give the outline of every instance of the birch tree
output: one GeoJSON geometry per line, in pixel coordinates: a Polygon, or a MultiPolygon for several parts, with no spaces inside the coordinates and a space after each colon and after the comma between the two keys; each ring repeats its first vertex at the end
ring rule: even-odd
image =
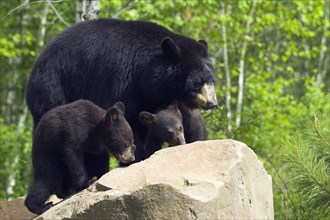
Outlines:
{"type": "Polygon", "coordinates": [[[237,100],[236,117],[236,127],[240,127],[241,123],[241,117],[243,101],[244,87],[244,70],[246,53],[249,36],[250,28],[253,21],[253,16],[257,1],[258,0],[254,0],[251,7],[248,18],[247,23],[245,28],[243,45],[241,51],[240,59],[239,64],[239,69],[238,88],[238,96],[237,100]]]}
{"type": "Polygon", "coordinates": [[[94,19],[97,19],[100,11],[100,0],[77,0],[76,18],[76,22],[94,19]]]}
{"type": "Polygon", "coordinates": [[[232,127],[231,122],[232,118],[231,101],[231,77],[229,69],[228,53],[227,42],[227,35],[226,22],[225,15],[226,17],[226,12],[225,10],[226,6],[222,1],[220,4],[221,9],[220,10],[220,14],[223,19],[221,26],[223,41],[223,59],[225,72],[226,86],[226,100],[227,120],[227,131],[226,133],[230,134],[232,131],[232,127]]]}
{"type": "MultiPolygon", "coordinates": [[[[324,29],[325,30],[322,36],[320,46],[320,54],[318,68],[318,73],[316,79],[316,87],[320,86],[322,82],[323,82],[325,78],[327,73],[329,73],[329,71],[330,55],[326,56],[327,48],[327,40],[329,40],[326,36],[326,30],[329,30],[330,27],[329,22],[325,24],[324,29]]],[[[325,10],[325,16],[330,22],[330,1],[326,1],[325,4],[326,5],[325,10]]]]}

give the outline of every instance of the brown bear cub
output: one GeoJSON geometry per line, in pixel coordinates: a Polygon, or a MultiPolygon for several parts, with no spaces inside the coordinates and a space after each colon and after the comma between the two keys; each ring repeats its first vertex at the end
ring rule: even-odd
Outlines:
{"type": "Polygon", "coordinates": [[[44,204],[51,194],[55,194],[60,198],[64,198],[89,186],[95,180],[94,176],[99,177],[109,170],[109,164],[104,164],[101,173],[98,169],[91,161],[98,161],[98,156],[102,162],[105,154],[108,157],[110,152],[121,162],[127,163],[135,159],[134,155],[135,147],[132,131],[130,126],[124,117],[124,105],[120,101],[106,111],[86,100],[79,100],[72,103],[54,108],[45,114],[38,123],[33,134],[32,158],[33,164],[33,183],[25,200],[25,204],[30,211],[37,214],[41,214],[52,206],[52,202],[44,204]]]}
{"type": "Polygon", "coordinates": [[[160,150],[163,143],[165,142],[169,144],[169,146],[173,146],[185,144],[185,140],[183,127],[182,120],[182,116],[178,106],[178,103],[175,101],[165,108],[160,109],[153,114],[148,112],[144,111],[139,114],[139,119],[142,124],[148,128],[148,131],[144,147],[145,151],[145,158],[150,157],[155,151],[160,150]]]}

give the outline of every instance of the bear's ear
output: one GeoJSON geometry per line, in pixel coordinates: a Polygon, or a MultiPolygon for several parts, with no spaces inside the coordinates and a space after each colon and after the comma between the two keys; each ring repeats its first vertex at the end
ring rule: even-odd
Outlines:
{"type": "Polygon", "coordinates": [[[122,102],[119,102],[115,103],[113,107],[115,107],[120,110],[124,115],[125,111],[125,107],[123,103],[122,102]]]}
{"type": "Polygon", "coordinates": [[[170,105],[171,107],[172,105],[172,109],[173,107],[176,111],[180,112],[179,108],[179,104],[178,100],[173,100],[170,105]]]}
{"type": "Polygon", "coordinates": [[[198,42],[202,44],[206,49],[207,51],[208,49],[208,45],[206,41],[204,40],[199,40],[198,42]]]}
{"type": "Polygon", "coordinates": [[[143,125],[148,126],[154,122],[156,118],[156,116],[155,115],[145,111],[144,111],[140,113],[139,116],[139,120],[143,125]]]}
{"type": "Polygon", "coordinates": [[[174,59],[178,59],[180,56],[180,49],[177,45],[172,38],[168,37],[164,37],[166,38],[163,38],[161,47],[164,54],[170,58],[174,59]]]}
{"type": "Polygon", "coordinates": [[[111,108],[107,111],[106,116],[106,120],[109,124],[110,123],[117,121],[119,117],[120,111],[117,107],[116,108],[115,106],[111,108]]]}

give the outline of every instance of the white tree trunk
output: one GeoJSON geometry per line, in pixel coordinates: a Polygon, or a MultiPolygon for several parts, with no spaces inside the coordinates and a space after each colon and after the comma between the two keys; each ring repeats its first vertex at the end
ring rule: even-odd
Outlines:
{"type": "MultiPolygon", "coordinates": [[[[19,110],[21,106],[20,104],[21,104],[17,99],[17,91],[9,89],[7,96],[6,103],[8,105],[9,111],[9,115],[7,119],[7,121],[16,121],[20,121],[21,117],[24,116],[24,119],[27,114],[27,108],[26,104],[23,108],[26,108],[26,113],[24,110],[22,114],[22,115],[17,116],[17,114],[13,114],[13,112],[19,110]],[[18,120],[17,119],[19,116],[18,120]]],[[[7,185],[5,190],[7,195],[11,195],[14,193],[14,189],[16,182],[16,175],[15,171],[17,170],[17,166],[21,155],[17,154],[11,161],[10,168],[7,168],[12,171],[8,177],[7,181],[7,185]]],[[[21,49],[25,46],[24,35],[24,28],[26,27],[27,19],[26,9],[28,9],[30,1],[28,0],[22,0],[22,5],[24,5],[24,9],[21,13],[19,24],[20,24],[20,31],[21,41],[20,45],[21,49]]],[[[24,61],[24,59],[22,55],[20,56],[14,58],[16,58],[16,62],[22,65],[24,61]]],[[[17,135],[20,135],[21,130],[18,125],[18,128],[17,135]]]]}
{"type": "MultiPolygon", "coordinates": [[[[329,47],[327,47],[327,37],[325,36],[326,34],[326,26],[323,31],[324,31],[321,41],[320,50],[320,58],[318,66],[318,73],[316,79],[316,87],[319,87],[325,78],[328,73],[329,75],[329,59],[330,61],[329,52],[329,47]],[[324,46],[326,49],[326,51],[323,50],[324,46]]],[[[330,1],[326,1],[325,6],[325,16],[329,21],[330,15],[330,1]]]]}
{"type": "MultiPolygon", "coordinates": [[[[231,100],[231,78],[229,68],[228,58],[227,41],[227,34],[226,25],[223,21],[222,23],[222,27],[223,43],[223,56],[225,72],[226,80],[226,99],[227,119],[227,131],[226,133],[230,134],[232,130],[231,120],[232,120],[231,100]]],[[[225,14],[225,5],[222,1],[221,4],[221,10],[220,12],[223,17],[225,14]]]]}
{"type": "Polygon", "coordinates": [[[49,4],[46,4],[43,9],[40,16],[40,26],[38,38],[38,46],[37,50],[43,48],[45,43],[45,38],[46,30],[47,18],[49,11],[49,4]]]}
{"type": "Polygon", "coordinates": [[[320,57],[318,67],[318,72],[316,80],[316,87],[319,87],[323,81],[323,80],[325,77],[327,69],[327,66],[328,64],[324,62],[326,59],[326,51],[323,50],[324,47],[326,47],[326,40],[325,34],[324,34],[321,40],[320,51],[320,57]]]}
{"type": "Polygon", "coordinates": [[[96,19],[98,18],[98,14],[100,10],[100,0],[77,0],[76,15],[76,22],[84,21],[87,20],[96,19]]]}
{"type": "MultiPolygon", "coordinates": [[[[239,70],[238,89],[238,94],[236,116],[236,124],[237,128],[240,127],[241,123],[241,117],[243,101],[244,89],[244,72],[245,58],[247,47],[247,37],[249,33],[251,24],[252,24],[252,20],[247,21],[246,30],[244,34],[244,39],[242,48],[241,53],[239,64],[239,70]]],[[[254,0],[250,10],[249,17],[252,17],[254,12],[257,0],[254,0]]]]}

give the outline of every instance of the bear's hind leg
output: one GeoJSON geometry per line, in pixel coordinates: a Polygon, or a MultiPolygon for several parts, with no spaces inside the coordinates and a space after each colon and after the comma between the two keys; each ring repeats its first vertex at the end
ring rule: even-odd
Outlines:
{"type": "Polygon", "coordinates": [[[73,194],[82,190],[86,188],[90,185],[88,179],[87,173],[84,160],[84,156],[82,152],[79,150],[75,150],[76,146],[72,144],[66,144],[65,147],[66,150],[64,156],[65,165],[67,166],[68,172],[70,176],[71,182],[70,187],[71,187],[68,191],[69,194],[73,194]]]}
{"type": "Polygon", "coordinates": [[[40,214],[44,212],[50,208],[54,204],[51,202],[45,204],[46,201],[52,193],[50,189],[48,184],[40,181],[38,182],[34,182],[31,188],[30,189],[28,194],[25,200],[25,206],[32,212],[38,214],[40,214]]]}

